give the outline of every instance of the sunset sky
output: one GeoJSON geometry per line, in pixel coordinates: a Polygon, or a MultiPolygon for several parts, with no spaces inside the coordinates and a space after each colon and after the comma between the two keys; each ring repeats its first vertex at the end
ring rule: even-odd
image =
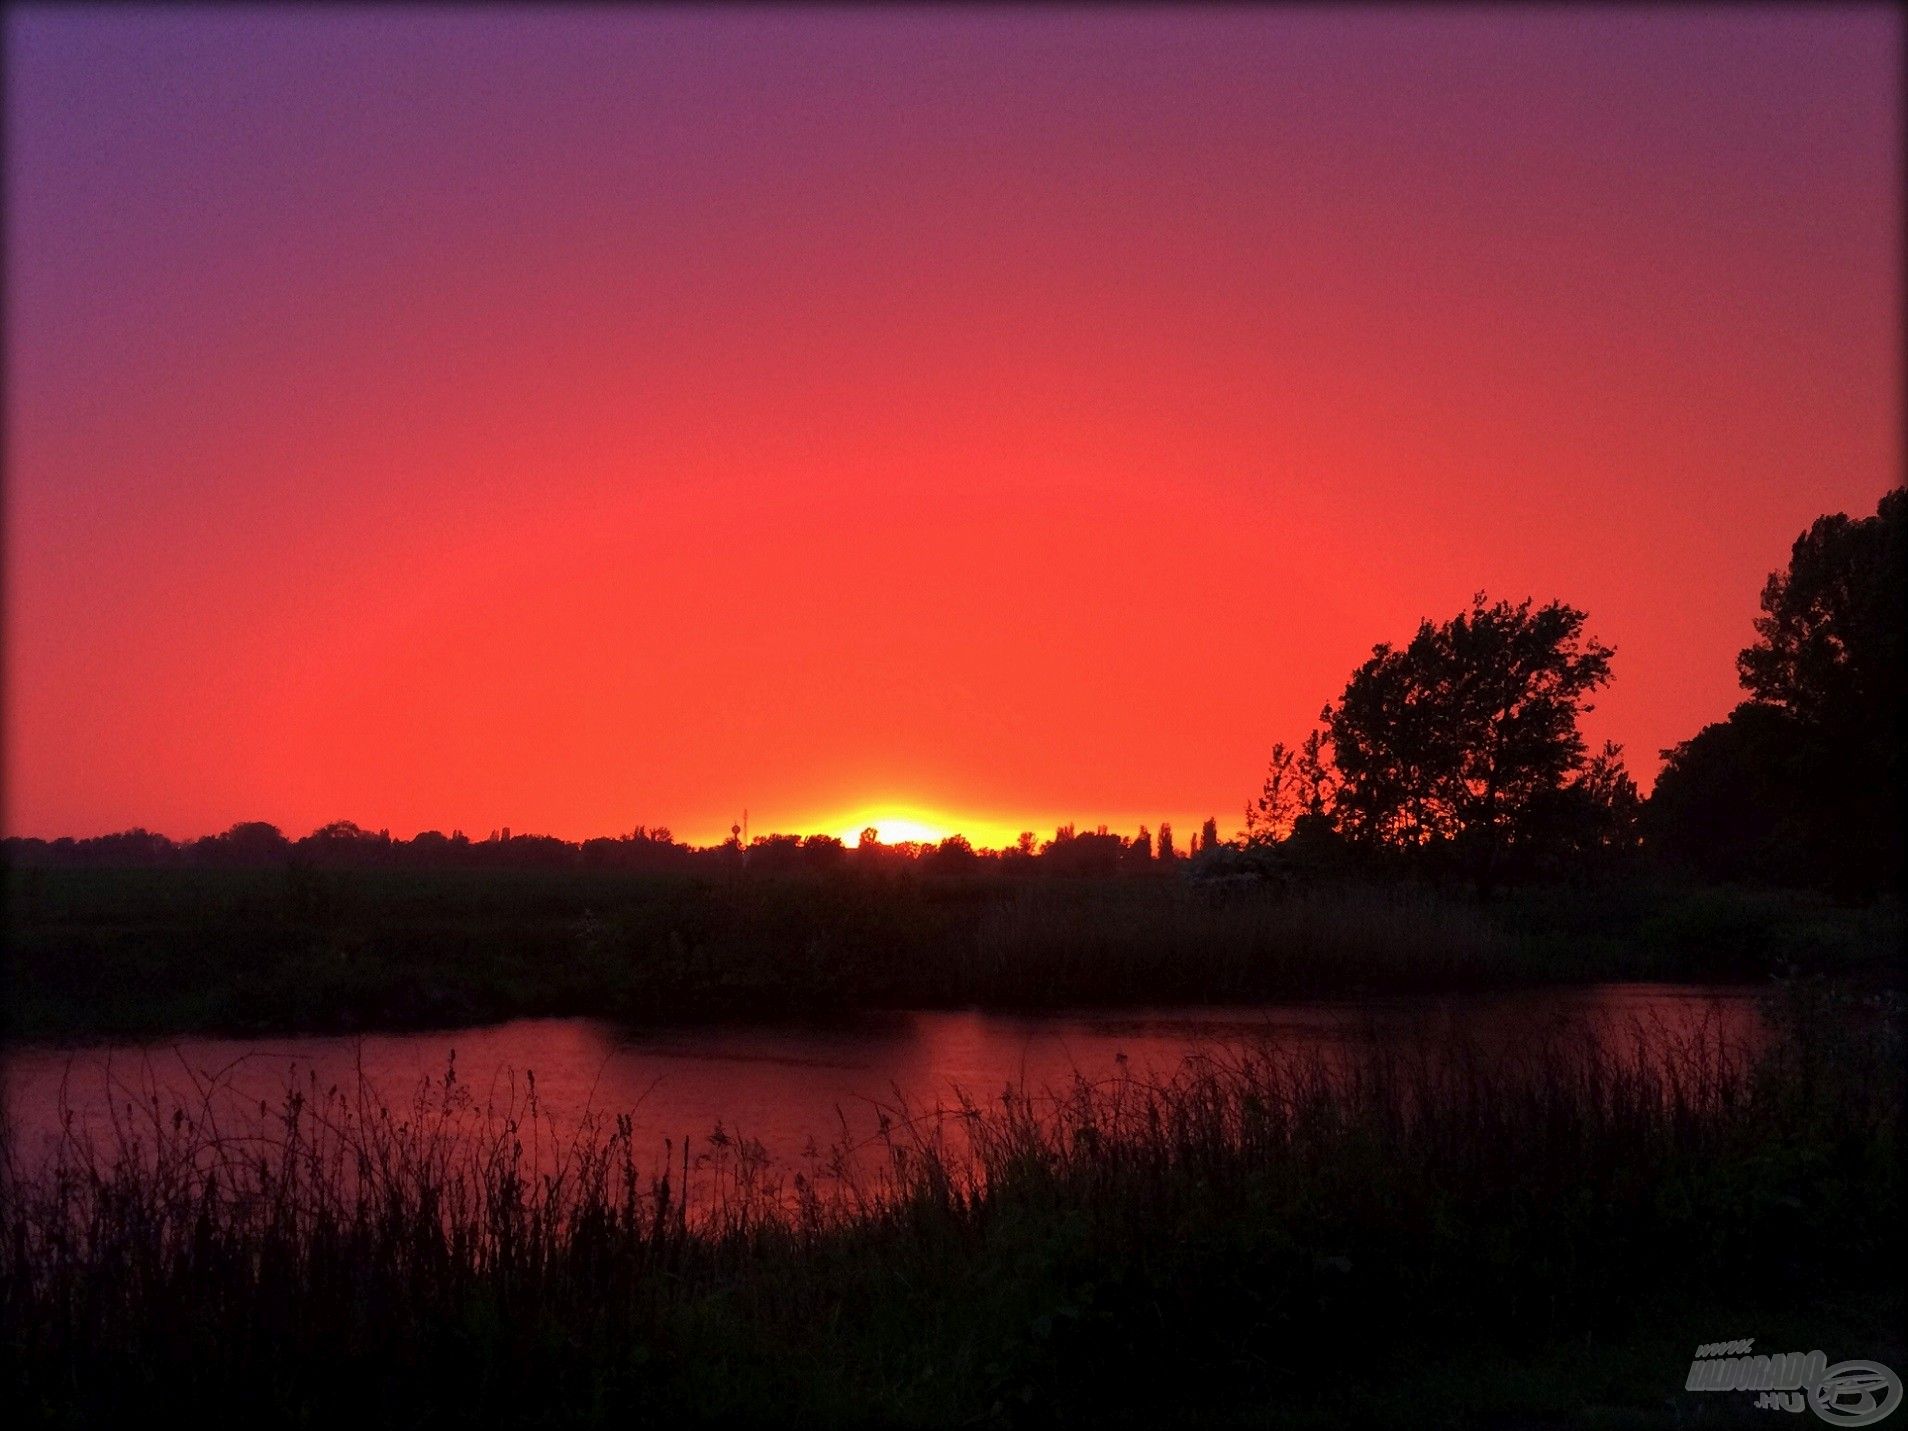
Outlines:
{"type": "Polygon", "coordinates": [[[1660,749],[1728,711],[1762,580],[1816,514],[1869,511],[1900,472],[1901,19],[1892,10],[1228,8],[1211,10],[414,9],[344,6],[287,11],[10,8],[6,23],[6,830],[51,836],[146,826],[183,839],[244,819],[587,836],[658,823],[710,840],[748,807],[753,830],[836,831],[900,816],[993,843],[1021,828],[1239,821],[1274,739],[1298,740],[1373,644],[1455,612],[1472,593],[1572,601],[1618,657],[1589,734],[1620,741],[1646,783],[1660,749]]]}

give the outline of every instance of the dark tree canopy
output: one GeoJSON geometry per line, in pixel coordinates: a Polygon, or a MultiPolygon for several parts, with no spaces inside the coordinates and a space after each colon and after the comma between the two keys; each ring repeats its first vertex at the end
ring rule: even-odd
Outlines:
{"type": "Polygon", "coordinates": [[[1819,518],[1793,543],[1789,567],[1771,574],[1762,592],[1757,642],[1742,651],[1737,662],[1742,685],[1753,699],[1785,710],[1803,722],[1826,727],[1862,728],[1884,713],[1900,714],[1907,651],[1904,616],[1904,521],[1908,519],[1908,492],[1896,487],[1881,499],[1875,516],[1855,520],[1842,513],[1819,518]]]}
{"type": "Polygon", "coordinates": [[[1323,712],[1338,779],[1334,802],[1342,831],[1357,844],[1389,850],[1449,849],[1485,888],[1498,877],[1507,854],[1529,848],[1545,823],[1545,809],[1585,766],[1585,746],[1578,723],[1591,695],[1610,679],[1612,649],[1584,635],[1585,613],[1558,602],[1487,603],[1480,593],[1469,610],[1439,625],[1426,621],[1402,650],[1382,643],[1353,675],[1338,702],[1323,712]]]}
{"type": "Polygon", "coordinates": [[[1773,705],[1745,701],[1726,720],[1706,726],[1693,737],[1663,752],[1665,761],[1648,804],[1644,825],[1651,845],[1667,860],[1705,879],[1812,884],[1826,874],[1808,848],[1800,818],[1804,794],[1795,766],[1802,739],[1795,717],[1773,705]]]}
{"type": "Polygon", "coordinates": [[[1904,595],[1904,522],[1908,522],[1908,495],[1898,487],[1883,496],[1873,517],[1823,516],[1793,542],[1789,566],[1772,574],[1763,589],[1757,641],[1740,653],[1737,670],[1750,698],[1727,719],[1668,751],[1647,819],[1652,842],[1675,862],[1711,878],[1822,885],[1850,897],[1869,897],[1900,880],[1903,854],[1902,825],[1903,666],[1908,663],[1908,599],[1904,595]]]}

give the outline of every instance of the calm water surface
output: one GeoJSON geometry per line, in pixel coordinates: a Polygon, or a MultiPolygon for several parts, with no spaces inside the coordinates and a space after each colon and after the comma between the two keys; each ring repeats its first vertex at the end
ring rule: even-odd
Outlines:
{"type": "Polygon", "coordinates": [[[454,1059],[458,1083],[479,1108],[522,1109],[532,1078],[546,1127],[566,1136],[588,1112],[632,1114],[637,1146],[702,1145],[716,1128],[757,1141],[773,1166],[794,1168],[813,1159],[812,1149],[868,1138],[884,1112],[952,1103],[957,1089],[984,1101],[1010,1086],[1034,1094],[1124,1073],[1168,1078],[1189,1059],[1260,1044],[1339,1057],[1379,1042],[1462,1036],[1485,1048],[1524,1050],[1551,1040],[1584,1038],[1648,1053],[1699,1029],[1751,1047],[1762,1033],[1753,992],[1708,986],[1603,985],[1483,996],[1237,1008],[1206,1007],[1030,1014],[968,1011],[894,1012],[831,1027],[739,1026],[633,1031],[589,1019],[529,1020],[462,1030],[338,1037],[194,1038],[123,1046],[15,1047],[0,1060],[16,1158],[42,1160],[64,1126],[102,1138],[176,1107],[215,1114],[225,1132],[261,1124],[292,1084],[318,1092],[369,1086],[393,1108],[408,1108],[428,1080],[441,1080],[454,1059]]]}

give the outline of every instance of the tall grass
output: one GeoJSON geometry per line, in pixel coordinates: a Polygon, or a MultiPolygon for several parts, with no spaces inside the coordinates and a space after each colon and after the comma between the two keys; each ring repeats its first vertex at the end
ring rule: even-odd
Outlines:
{"type": "Polygon", "coordinates": [[[1828,969],[1861,965],[1898,980],[1899,905],[1844,911],[1804,896],[1635,885],[1520,891],[1491,903],[1415,885],[1330,882],[1288,890],[1203,888],[1181,879],[860,878],[749,877],[730,881],[578,871],[306,871],[295,884],[269,871],[11,870],[6,950],[10,1021],[17,1033],[107,1035],[170,1029],[237,1031],[449,1026],[516,1017],[593,1014],[645,1021],[972,1004],[1014,1006],[1232,1000],[1632,977],[1764,977],[1784,965],[1828,969]]]}
{"type": "Polygon", "coordinates": [[[1216,890],[1176,883],[1090,894],[1036,889],[978,910],[970,938],[950,947],[936,993],[1021,1004],[1113,1002],[1193,996],[1214,1001],[1341,991],[1378,985],[1397,990],[1472,986],[1529,979],[1534,974],[1517,940],[1477,904],[1413,888],[1357,887],[1279,894],[1216,890]]]}
{"type": "MultiPolygon", "coordinates": [[[[1663,1320],[1711,1340],[1771,1300],[1792,1311],[1884,1294],[1898,1244],[1899,1017],[1816,999],[1777,1010],[1782,1036],[1753,1056],[1707,1030],[1668,1047],[1559,1037],[1508,1052],[1426,1040],[1331,1058],[1249,1046],[1190,1061],[1176,1073],[890,1111],[862,1156],[844,1144],[799,1171],[770,1169],[755,1147],[725,1131],[690,1148],[638,1149],[629,1118],[600,1118],[552,1147],[531,1085],[513,1106],[478,1104],[452,1074],[396,1107],[368,1088],[292,1091],[269,1124],[223,1129],[211,1110],[146,1106],[102,1139],[72,1135],[50,1159],[10,1146],[0,1187],[0,1355],[11,1402],[38,1420],[92,1424],[170,1409],[289,1422],[619,1422],[636,1415],[776,1424],[1161,1421],[1316,1410],[1330,1421],[1380,1348],[1391,1377],[1463,1354],[1490,1367],[1558,1345],[1599,1347],[1663,1320]]],[[[1627,1389],[1657,1402],[1680,1386],[1681,1343],[1663,1349],[1664,1380],[1627,1389]]],[[[1482,1373],[1447,1411],[1524,1395],[1482,1373]]]]}

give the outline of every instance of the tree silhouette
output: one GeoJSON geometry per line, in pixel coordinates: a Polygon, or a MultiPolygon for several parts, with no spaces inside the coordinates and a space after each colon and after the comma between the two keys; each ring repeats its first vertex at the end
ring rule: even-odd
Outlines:
{"type": "Polygon", "coordinates": [[[1628,854],[1640,846],[1640,818],[1644,800],[1622,757],[1622,746],[1606,740],[1602,750],[1588,762],[1570,788],[1583,810],[1584,826],[1580,838],[1586,853],[1628,854]]]}
{"type": "Polygon", "coordinates": [[[1325,817],[1330,811],[1338,782],[1329,767],[1329,753],[1324,732],[1316,729],[1307,736],[1300,749],[1297,764],[1297,792],[1302,810],[1300,816],[1325,817]]]}
{"type": "Polygon", "coordinates": [[[1825,885],[1848,898],[1866,898],[1900,881],[1902,868],[1904,664],[1908,664],[1908,602],[1903,585],[1908,494],[1896,487],[1882,497],[1873,517],[1822,516],[1794,540],[1788,566],[1771,574],[1763,589],[1756,641],[1738,655],[1738,676],[1751,701],[1667,752],[1646,821],[1651,841],[1670,859],[1708,877],[1825,885]]]}
{"type": "Polygon", "coordinates": [[[973,869],[977,863],[977,856],[969,840],[963,835],[956,833],[946,837],[933,847],[927,858],[934,869],[944,873],[959,873],[973,869]]]}
{"type": "Polygon", "coordinates": [[[1142,825],[1137,834],[1127,847],[1126,854],[1126,863],[1135,870],[1144,871],[1150,868],[1153,862],[1154,850],[1153,837],[1148,827],[1142,825]]]}
{"type": "Polygon", "coordinates": [[[1643,816],[1648,844],[1671,865],[1713,881],[1747,880],[1779,884],[1812,884],[1825,879],[1829,872],[1809,842],[1802,813],[1809,793],[1799,777],[1798,760],[1806,739],[1794,717],[1778,706],[1744,701],[1724,721],[1708,725],[1690,739],[1668,749],[1643,816]]]}
{"type": "Polygon", "coordinates": [[[1623,759],[1621,746],[1608,741],[1557,792],[1539,798],[1532,810],[1530,824],[1533,837],[1524,851],[1523,871],[1598,876],[1607,875],[1635,858],[1642,845],[1642,796],[1623,759]]]}
{"type": "Polygon", "coordinates": [[[1875,516],[1857,520],[1840,513],[1819,518],[1793,544],[1788,568],[1770,574],[1761,597],[1762,615],[1754,622],[1759,639],[1737,657],[1740,682],[1753,699],[1784,709],[1800,721],[1832,729],[1871,725],[1876,715],[1900,713],[1908,646],[1904,643],[1903,578],[1908,549],[1904,544],[1904,523],[1908,518],[1908,492],[1896,487],[1881,499],[1875,516]]]}
{"type": "Polygon", "coordinates": [[[1484,892],[1494,887],[1506,854],[1538,836],[1542,808],[1586,762],[1578,722],[1591,694],[1610,680],[1612,649],[1583,635],[1586,614],[1559,602],[1488,603],[1480,592],[1468,610],[1439,625],[1426,621],[1402,650],[1381,642],[1351,678],[1338,702],[1323,713],[1339,780],[1333,803],[1344,833],[1355,842],[1375,849],[1452,853],[1484,892]]]}
{"type": "Polygon", "coordinates": [[[244,867],[268,867],[283,863],[291,849],[291,843],[275,825],[260,821],[236,823],[219,835],[204,837],[193,842],[190,848],[194,862],[210,865],[230,865],[244,867]]]}
{"type": "Polygon", "coordinates": [[[1300,768],[1301,752],[1281,742],[1275,742],[1271,750],[1267,773],[1259,797],[1246,806],[1245,815],[1247,841],[1252,844],[1274,843],[1288,836],[1297,817],[1306,812],[1300,768]]]}

